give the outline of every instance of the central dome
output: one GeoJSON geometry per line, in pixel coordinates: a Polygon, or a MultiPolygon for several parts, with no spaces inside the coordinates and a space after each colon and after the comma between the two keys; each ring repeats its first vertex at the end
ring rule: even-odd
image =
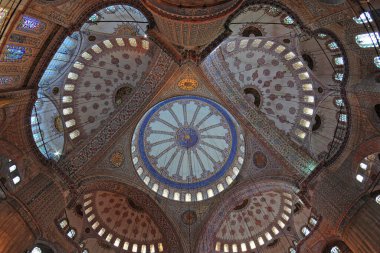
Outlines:
{"type": "Polygon", "coordinates": [[[199,201],[212,197],[230,185],[239,172],[244,160],[244,138],[236,121],[230,113],[218,103],[205,98],[193,96],[181,96],[168,99],[157,104],[146,113],[137,126],[133,137],[132,152],[134,165],[140,177],[152,190],[165,197],[179,201],[199,201]]]}

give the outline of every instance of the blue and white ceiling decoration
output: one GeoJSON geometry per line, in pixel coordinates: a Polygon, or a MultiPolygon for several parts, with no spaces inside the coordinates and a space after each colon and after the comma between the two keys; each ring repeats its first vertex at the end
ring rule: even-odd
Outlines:
{"type": "Polygon", "coordinates": [[[243,134],[238,124],[231,114],[219,104],[209,99],[193,96],[180,96],[168,99],[157,104],[146,113],[137,126],[134,133],[131,149],[135,168],[139,176],[149,188],[161,196],[178,201],[201,201],[212,197],[226,189],[231,184],[238,174],[244,161],[244,154],[245,150],[243,134]]]}

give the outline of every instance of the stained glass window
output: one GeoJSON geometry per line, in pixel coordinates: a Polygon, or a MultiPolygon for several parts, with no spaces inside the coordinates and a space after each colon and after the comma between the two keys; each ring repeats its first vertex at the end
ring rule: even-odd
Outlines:
{"type": "Polygon", "coordinates": [[[331,248],[330,252],[333,253],[341,253],[341,251],[337,246],[333,246],[335,247],[331,248]]]}
{"type": "Polygon", "coordinates": [[[34,247],[31,252],[32,253],[42,253],[42,252],[41,248],[37,247],[34,247]]]}
{"type": "Polygon", "coordinates": [[[301,231],[304,236],[308,236],[310,233],[310,231],[308,227],[304,226],[301,230],[301,231]]]}
{"type": "Polygon", "coordinates": [[[22,27],[28,29],[35,29],[39,26],[40,22],[39,20],[31,17],[25,16],[24,16],[22,20],[22,27]]]}
{"type": "Polygon", "coordinates": [[[286,16],[283,21],[284,21],[285,24],[289,25],[294,24],[294,19],[292,17],[288,16],[286,16]]]}
{"type": "Polygon", "coordinates": [[[97,14],[92,14],[94,15],[90,16],[89,21],[93,22],[97,22],[100,18],[101,17],[97,14]]]}
{"type": "Polygon", "coordinates": [[[336,99],[335,102],[336,106],[340,107],[343,106],[344,106],[344,102],[343,99],[339,98],[341,99],[336,99]]]}
{"type": "Polygon", "coordinates": [[[108,6],[110,7],[106,7],[106,11],[111,13],[115,13],[117,9],[116,10],[116,6],[108,6]]]}
{"type": "Polygon", "coordinates": [[[21,60],[23,57],[26,51],[25,47],[16,46],[12,45],[6,45],[5,56],[4,60],[7,61],[14,61],[21,60]]]}
{"type": "Polygon", "coordinates": [[[335,50],[339,48],[336,42],[332,42],[327,45],[330,50],[335,50]]]}
{"type": "Polygon", "coordinates": [[[380,36],[378,32],[374,32],[376,33],[368,33],[357,35],[355,38],[357,44],[362,48],[377,47],[379,46],[380,36]]]}
{"type": "Polygon", "coordinates": [[[317,220],[313,217],[312,216],[309,220],[309,224],[312,224],[310,225],[315,226],[317,224],[317,220]]]}
{"type": "Polygon", "coordinates": [[[38,34],[42,33],[45,29],[46,28],[46,24],[38,19],[26,15],[22,17],[20,22],[18,26],[17,25],[17,30],[23,31],[26,32],[34,33],[38,34]]]}
{"type": "Polygon", "coordinates": [[[334,79],[337,81],[342,81],[344,77],[344,74],[342,73],[337,73],[334,75],[334,79]]]}
{"type": "Polygon", "coordinates": [[[278,8],[271,6],[270,8],[269,6],[268,13],[269,14],[273,16],[276,16],[280,14],[281,12],[282,11],[278,8]]]}
{"type": "Polygon", "coordinates": [[[75,238],[73,237],[77,234],[76,233],[74,229],[71,229],[67,232],[67,236],[70,238],[75,238]]]}
{"type": "Polygon", "coordinates": [[[319,33],[318,36],[319,38],[323,39],[327,37],[327,35],[323,33],[319,33]]]}
{"type": "Polygon", "coordinates": [[[347,122],[347,114],[340,114],[339,116],[339,120],[342,122],[347,122]]]}
{"type": "Polygon", "coordinates": [[[335,57],[335,59],[334,60],[336,65],[344,65],[344,62],[343,57],[335,57]]]}
{"type": "Polygon", "coordinates": [[[364,12],[358,17],[354,17],[353,20],[358,24],[364,24],[370,22],[374,21],[373,20],[369,12],[364,12]]]}
{"type": "Polygon", "coordinates": [[[9,11],[8,9],[2,8],[0,6],[0,24],[2,24],[6,17],[9,11]]]}

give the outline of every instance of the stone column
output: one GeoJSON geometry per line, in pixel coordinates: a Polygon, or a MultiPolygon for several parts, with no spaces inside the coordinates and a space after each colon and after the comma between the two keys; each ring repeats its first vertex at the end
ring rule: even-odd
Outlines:
{"type": "Polygon", "coordinates": [[[380,225],[380,205],[376,203],[374,199],[370,198],[364,204],[352,217],[347,223],[346,227],[344,228],[342,236],[343,240],[350,249],[355,253],[365,253],[380,252],[380,225]]]}

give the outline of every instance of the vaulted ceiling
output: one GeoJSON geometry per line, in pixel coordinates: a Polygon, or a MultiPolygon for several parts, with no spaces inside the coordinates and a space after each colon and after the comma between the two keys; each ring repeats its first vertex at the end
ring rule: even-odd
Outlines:
{"type": "MultiPolygon", "coordinates": [[[[4,182],[6,192],[30,220],[33,235],[42,242],[48,242],[55,252],[244,252],[288,252],[294,250],[314,252],[314,235],[321,231],[332,237],[336,235],[344,214],[365,189],[355,184],[355,177],[358,173],[368,183],[377,181],[371,176],[378,171],[378,163],[366,157],[377,150],[353,159],[350,143],[357,143],[365,135],[357,117],[363,113],[353,92],[359,81],[375,73],[374,67],[359,68],[363,59],[358,48],[353,49],[349,43],[352,35],[346,22],[354,25],[352,10],[344,4],[331,6],[315,1],[155,1],[52,1],[23,1],[17,8],[0,4],[4,18],[0,20],[3,35],[0,40],[0,152],[2,168],[7,168],[14,183],[4,182]],[[344,193],[334,188],[331,178],[342,180],[349,191],[341,200],[335,195],[344,193]],[[363,159],[374,168],[363,173],[358,165],[363,159]],[[350,173],[338,169],[352,162],[355,166],[350,173]],[[329,211],[325,203],[336,204],[334,211],[329,211]]],[[[371,129],[365,127],[367,136],[376,136],[378,129],[371,116],[367,121],[373,124],[371,129]]],[[[318,246],[320,251],[328,242],[324,242],[318,246]]]]}

